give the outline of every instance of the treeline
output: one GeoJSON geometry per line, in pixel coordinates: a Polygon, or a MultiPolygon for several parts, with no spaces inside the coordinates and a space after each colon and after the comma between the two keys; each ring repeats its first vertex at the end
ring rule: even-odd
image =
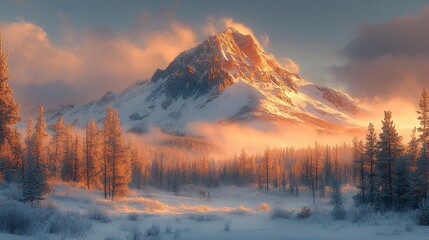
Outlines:
{"type": "Polygon", "coordinates": [[[381,132],[377,135],[372,123],[369,124],[365,141],[360,140],[356,138],[353,142],[353,179],[360,192],[355,196],[355,200],[358,205],[371,205],[380,210],[388,210],[395,209],[400,211],[412,208],[418,208],[420,203],[428,199],[429,179],[429,154],[428,150],[429,130],[429,91],[424,88],[419,102],[418,119],[421,125],[413,131],[411,139],[407,145],[404,144],[402,138],[397,131],[390,111],[385,111],[381,132]]]}
{"type": "Polygon", "coordinates": [[[313,197],[318,190],[322,196],[326,187],[335,179],[343,183],[351,182],[351,147],[345,144],[333,147],[316,144],[311,148],[297,149],[293,148],[271,149],[267,147],[263,154],[249,155],[243,150],[240,155],[229,159],[216,159],[207,157],[213,149],[209,143],[188,137],[173,137],[157,146],[134,144],[125,138],[121,128],[117,111],[110,106],[107,111],[101,126],[93,120],[87,123],[83,130],[76,128],[73,124],[64,122],[63,118],[59,117],[56,123],[49,128],[52,135],[48,134],[43,108],[40,107],[34,125],[32,119],[28,119],[23,136],[17,130],[16,123],[21,120],[19,116],[19,106],[15,102],[9,82],[11,76],[8,71],[7,56],[0,48],[0,180],[7,182],[17,182],[22,183],[23,201],[33,202],[42,199],[50,189],[49,183],[58,180],[82,184],[89,189],[98,189],[103,191],[106,198],[125,197],[129,186],[141,189],[147,186],[165,189],[179,193],[181,186],[191,184],[209,187],[215,187],[222,184],[253,185],[268,191],[270,188],[287,190],[298,195],[298,186],[305,185],[312,189],[313,197]]]}

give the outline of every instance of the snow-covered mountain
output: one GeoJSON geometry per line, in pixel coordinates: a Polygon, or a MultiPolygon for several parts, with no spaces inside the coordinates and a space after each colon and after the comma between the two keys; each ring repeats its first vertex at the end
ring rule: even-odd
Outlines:
{"type": "Polygon", "coordinates": [[[110,105],[118,109],[124,129],[135,132],[144,132],[152,126],[157,126],[168,132],[186,132],[187,125],[193,122],[244,121],[256,119],[266,121],[282,121],[321,128],[329,128],[335,126],[355,126],[354,117],[365,111],[347,94],[334,89],[314,84],[303,79],[297,74],[289,71],[272,56],[266,53],[250,35],[244,35],[231,27],[222,32],[210,37],[201,44],[178,55],[165,70],[156,70],[150,81],[138,81],[119,94],[108,92],[98,100],[84,105],[69,106],[57,111],[52,111],[47,114],[48,122],[53,123],[59,115],[63,115],[66,120],[82,126],[92,118],[99,121],[104,117],[106,108],[110,105]]]}

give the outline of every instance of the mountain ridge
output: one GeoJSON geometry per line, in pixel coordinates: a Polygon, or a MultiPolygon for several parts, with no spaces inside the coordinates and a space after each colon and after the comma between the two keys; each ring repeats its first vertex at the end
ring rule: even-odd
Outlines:
{"type": "Polygon", "coordinates": [[[58,115],[63,115],[65,119],[78,125],[82,125],[91,118],[101,120],[108,105],[116,107],[127,130],[134,132],[143,133],[151,127],[158,127],[168,132],[187,132],[187,126],[193,122],[206,121],[210,122],[251,120],[255,119],[287,121],[322,128],[329,126],[351,127],[356,125],[354,117],[367,111],[358,105],[355,100],[346,93],[332,88],[317,85],[301,78],[299,74],[291,72],[279,63],[274,56],[267,54],[250,35],[243,34],[233,28],[229,28],[224,31],[210,37],[197,46],[181,53],[163,70],[157,69],[150,80],[136,82],[119,94],[108,92],[98,100],[82,105],[72,106],[48,113],[48,122],[52,122],[58,115]]]}

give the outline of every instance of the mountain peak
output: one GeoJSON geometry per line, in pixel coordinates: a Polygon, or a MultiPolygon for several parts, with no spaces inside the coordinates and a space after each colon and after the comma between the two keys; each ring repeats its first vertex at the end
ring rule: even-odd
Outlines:
{"type": "Polygon", "coordinates": [[[165,92],[168,98],[162,106],[168,108],[170,104],[179,98],[186,99],[192,97],[196,98],[208,95],[212,97],[216,97],[225,89],[235,83],[242,81],[253,86],[264,84],[274,84],[282,89],[295,92],[297,91],[297,86],[303,82],[299,75],[292,73],[283,66],[271,55],[269,55],[258,45],[256,40],[249,34],[245,34],[234,28],[228,28],[223,31],[211,36],[199,45],[180,54],[173,60],[165,70],[158,69],[152,77],[151,82],[162,82],[157,92],[165,92]]]}
{"type": "MultiPolygon", "coordinates": [[[[352,116],[362,110],[350,96],[337,90],[315,85],[302,79],[298,74],[291,72],[276,60],[274,56],[266,53],[251,34],[245,34],[234,28],[228,28],[223,31],[209,37],[199,45],[180,54],[164,70],[158,69],[153,75],[151,81],[146,84],[136,83],[119,94],[107,93],[96,102],[63,110],[61,114],[74,121],[76,116],[90,112],[94,115],[97,120],[101,118],[107,104],[117,107],[128,125],[130,131],[141,132],[147,131],[148,127],[156,125],[167,131],[183,131],[190,122],[197,121],[212,121],[253,119],[270,120],[283,120],[299,124],[308,124],[323,128],[327,128],[332,125],[354,125],[352,116]]],[[[82,116],[75,119],[83,119],[82,116]]]]}

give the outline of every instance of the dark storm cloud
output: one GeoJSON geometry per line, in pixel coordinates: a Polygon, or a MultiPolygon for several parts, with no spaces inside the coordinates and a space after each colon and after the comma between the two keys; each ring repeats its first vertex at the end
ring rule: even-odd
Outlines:
{"type": "Polygon", "coordinates": [[[358,36],[349,43],[341,52],[347,57],[346,64],[332,68],[336,80],[345,83],[353,95],[360,97],[382,96],[383,97],[400,96],[412,100],[417,99],[422,87],[429,87],[429,7],[425,7],[421,12],[414,16],[409,15],[398,17],[386,23],[370,25],[365,25],[360,28],[358,36]]]}

